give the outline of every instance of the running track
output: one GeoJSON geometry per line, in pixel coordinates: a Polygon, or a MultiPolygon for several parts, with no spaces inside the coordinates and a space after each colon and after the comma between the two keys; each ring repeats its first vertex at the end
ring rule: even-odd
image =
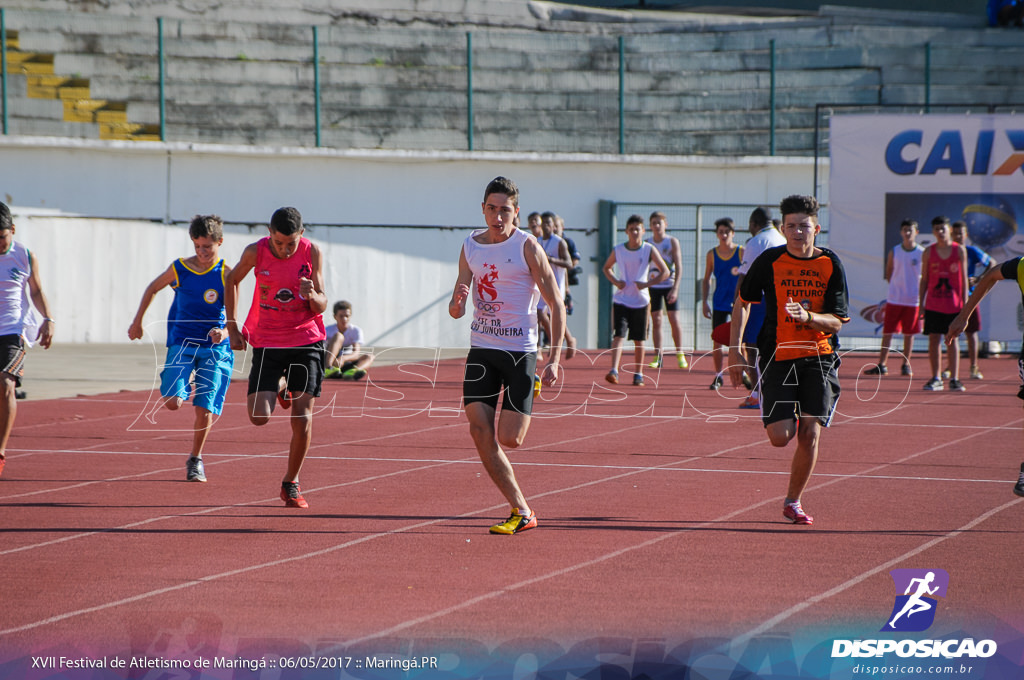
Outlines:
{"type": "MultiPolygon", "coordinates": [[[[208,484],[183,483],[191,410],[145,418],[153,394],[132,392],[21,404],[0,493],[0,678],[161,677],[161,671],[59,673],[30,667],[31,656],[269,658],[333,655],[440,654],[446,677],[476,677],[504,651],[539,667],[575,653],[585,668],[613,665],[635,678],[637,661],[687,648],[691,665],[732,668],[753,642],[784,640],[798,668],[807,649],[835,638],[877,638],[896,596],[889,569],[944,568],[951,582],[928,636],[999,637],[1002,677],[1019,677],[1024,664],[1021,547],[1024,501],[1010,492],[1024,450],[1015,361],[992,359],[982,364],[988,380],[968,383],[968,393],[922,392],[920,380],[855,378],[868,357],[847,356],[841,375],[844,391],[834,425],[824,433],[819,463],[803,502],[816,521],[814,527],[792,527],[780,515],[792,450],[770,447],[755,412],[737,410],[742,391],[710,392],[711,357],[697,358],[690,370],[648,371],[648,387],[605,385],[606,358],[590,355],[568,361],[562,389],[546,389],[525,445],[511,454],[519,479],[540,518],[539,529],[513,537],[490,536],[486,527],[508,515],[505,504],[482,471],[458,407],[462,363],[444,360],[375,368],[368,383],[327,382],[301,482],[310,510],[285,509],[277,496],[289,438],[285,420],[255,429],[244,415],[244,380],[235,381],[205,450],[208,484]]],[[[186,677],[399,677],[400,671],[357,672],[211,671],[186,677]]]]}

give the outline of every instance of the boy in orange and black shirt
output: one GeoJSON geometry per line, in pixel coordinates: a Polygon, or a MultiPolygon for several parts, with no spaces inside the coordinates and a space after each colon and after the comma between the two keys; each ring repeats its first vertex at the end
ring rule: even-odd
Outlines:
{"type": "Polygon", "coordinates": [[[818,202],[811,196],[789,196],[781,202],[782,230],[788,244],[766,250],[755,260],[743,281],[740,288],[741,313],[733,317],[730,368],[733,386],[741,384],[742,365],[737,348],[746,322],[749,304],[760,301],[764,294],[765,318],[758,340],[762,419],[770,441],[775,446],[786,446],[795,436],[797,440],[783,515],[796,524],[813,524],[813,518],[802,511],[800,497],[808,482],[816,460],[821,426],[829,426],[840,392],[838,377],[838,331],[848,320],[848,290],[843,266],[834,252],[813,245],[821,226],[817,222],[818,202]]]}

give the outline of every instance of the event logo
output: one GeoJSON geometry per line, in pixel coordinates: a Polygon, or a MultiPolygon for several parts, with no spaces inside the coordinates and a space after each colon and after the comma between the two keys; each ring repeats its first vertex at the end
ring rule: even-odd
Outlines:
{"type": "Polygon", "coordinates": [[[923,631],[929,628],[934,620],[938,601],[932,596],[945,597],[949,581],[949,573],[940,569],[895,569],[890,572],[893,579],[897,594],[892,612],[882,631],[923,631]]]}
{"type": "Polygon", "coordinates": [[[944,130],[939,133],[920,166],[921,153],[915,153],[915,148],[923,150],[924,130],[912,129],[897,133],[890,139],[885,151],[885,163],[892,172],[899,175],[934,175],[940,170],[946,170],[953,175],[965,175],[969,173],[973,175],[1011,175],[1024,167],[1024,130],[1004,130],[1005,134],[1014,151],[992,171],[993,148],[996,140],[996,130],[979,130],[975,140],[966,140],[973,145],[966,148],[961,130],[944,130]],[[973,151],[968,165],[968,151],[973,151]]]}

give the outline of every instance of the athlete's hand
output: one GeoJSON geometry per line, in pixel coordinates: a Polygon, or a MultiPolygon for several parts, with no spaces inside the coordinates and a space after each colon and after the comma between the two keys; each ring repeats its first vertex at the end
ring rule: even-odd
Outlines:
{"type": "Polygon", "coordinates": [[[315,293],[312,279],[301,277],[299,279],[299,295],[302,299],[306,300],[315,293]]]}
{"type": "Polygon", "coordinates": [[[133,322],[130,326],[128,330],[128,336],[130,340],[137,340],[143,338],[143,330],[140,322],[133,322]]]}
{"type": "Polygon", "coordinates": [[[616,279],[612,281],[612,283],[617,289],[622,290],[624,289],[626,285],[624,281],[616,279]]]}
{"type": "Polygon", "coordinates": [[[740,355],[739,347],[730,347],[728,355],[729,373],[732,386],[736,388],[743,386],[742,379],[746,365],[740,355]]]}
{"type": "Polygon", "coordinates": [[[800,303],[796,302],[790,297],[786,301],[785,309],[788,315],[795,320],[802,323],[809,320],[809,313],[800,303]]]}
{"type": "Polygon", "coordinates": [[[666,299],[669,304],[674,304],[678,298],[678,291],[674,289],[670,289],[669,293],[667,294],[666,299]]]}
{"type": "Polygon", "coordinates": [[[449,304],[449,313],[454,318],[460,318],[464,315],[466,302],[470,294],[470,286],[464,283],[458,283],[454,289],[453,296],[449,304]]]}
{"type": "Polygon", "coordinates": [[[237,331],[233,332],[229,330],[230,344],[232,350],[243,351],[247,348],[247,344],[242,334],[237,331]]]}
{"type": "Polygon", "coordinates": [[[45,320],[40,326],[38,331],[37,340],[40,346],[47,350],[51,346],[56,324],[51,320],[45,320]]]}
{"type": "Polygon", "coordinates": [[[703,316],[708,319],[712,319],[712,312],[710,307],[705,300],[703,303],[703,316]]]}
{"type": "Polygon", "coordinates": [[[559,378],[560,366],[557,364],[548,363],[545,367],[541,376],[541,381],[543,385],[549,387],[556,384],[559,378]]]}
{"type": "Polygon", "coordinates": [[[225,338],[229,337],[229,334],[225,328],[214,327],[210,330],[208,335],[211,340],[214,344],[218,344],[222,342],[225,338]]]}

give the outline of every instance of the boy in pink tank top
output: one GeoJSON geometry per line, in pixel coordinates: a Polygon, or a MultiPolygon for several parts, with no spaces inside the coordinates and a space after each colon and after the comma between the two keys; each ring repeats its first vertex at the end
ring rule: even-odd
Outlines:
{"type": "Polygon", "coordinates": [[[247,246],[225,282],[225,304],[232,349],[244,350],[248,343],[254,350],[249,380],[247,406],[250,421],[259,427],[269,422],[276,403],[291,411],[291,436],[287,471],[281,484],[281,497],[287,507],[307,508],[308,504],[301,494],[298,477],[311,442],[313,404],[321,389],[325,363],[325,332],[322,317],[328,303],[324,288],[321,252],[317,246],[302,236],[304,230],[301,215],[294,207],[275,210],[269,226],[269,236],[247,246]],[[251,270],[255,270],[256,287],[248,316],[240,331],[236,321],[238,286],[251,270]]]}
{"type": "MultiPolygon", "coordinates": [[[[952,240],[950,219],[939,215],[932,220],[932,229],[936,243],[927,248],[922,258],[922,273],[919,292],[919,309],[924,318],[924,332],[929,337],[929,360],[933,377],[922,387],[930,392],[943,390],[943,383],[940,376],[941,342],[951,323],[963,307],[968,286],[966,250],[952,240]]],[[[959,340],[954,338],[948,348],[950,374],[949,389],[955,391],[965,391],[965,387],[959,379],[959,340]]]]}

